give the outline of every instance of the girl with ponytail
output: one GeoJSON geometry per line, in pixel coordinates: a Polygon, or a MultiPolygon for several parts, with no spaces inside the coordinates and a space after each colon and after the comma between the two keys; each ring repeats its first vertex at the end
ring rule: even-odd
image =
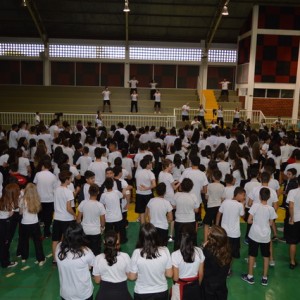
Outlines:
{"type": "Polygon", "coordinates": [[[105,233],[104,244],[104,252],[96,257],[95,262],[93,268],[93,273],[95,282],[100,285],[99,290],[95,299],[98,300],[121,300],[132,300],[127,287],[127,275],[130,269],[130,258],[128,254],[119,251],[119,246],[120,246],[117,233],[113,231],[109,231],[105,233]]]}

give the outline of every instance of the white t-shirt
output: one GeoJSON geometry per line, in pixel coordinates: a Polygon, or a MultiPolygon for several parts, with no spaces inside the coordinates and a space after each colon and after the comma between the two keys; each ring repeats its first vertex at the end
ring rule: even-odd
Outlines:
{"type": "Polygon", "coordinates": [[[141,169],[136,171],[136,176],[135,174],[136,180],[136,186],[137,188],[136,193],[142,195],[149,195],[153,192],[152,191],[151,189],[145,191],[141,190],[140,189],[140,188],[142,185],[150,188],[152,180],[155,180],[155,176],[153,172],[151,170],[145,169],[141,169]]]}
{"type": "Polygon", "coordinates": [[[38,138],[44,140],[45,144],[47,148],[47,152],[49,155],[52,151],[51,147],[52,143],[52,138],[50,134],[46,133],[42,134],[41,134],[37,137],[40,137],[38,138]]]}
{"type": "Polygon", "coordinates": [[[179,181],[180,178],[185,169],[183,165],[181,164],[179,168],[178,169],[175,165],[172,170],[172,174],[174,179],[175,180],[179,181]]]}
{"type": "Polygon", "coordinates": [[[217,207],[221,205],[221,202],[225,187],[220,183],[210,183],[209,185],[208,183],[207,194],[208,198],[207,205],[208,208],[217,207]]]}
{"type": "Polygon", "coordinates": [[[131,263],[130,272],[138,274],[134,290],[135,293],[140,294],[157,293],[167,291],[168,287],[167,281],[165,275],[165,271],[172,268],[172,264],[169,250],[165,247],[160,247],[158,250],[159,256],[154,259],[147,259],[141,256],[141,249],[135,249],[132,255],[131,259],[131,263]]]}
{"type": "Polygon", "coordinates": [[[90,266],[93,266],[95,258],[94,254],[89,248],[85,248],[84,255],[79,258],[74,259],[74,255],[72,253],[68,252],[66,257],[63,261],[58,258],[58,254],[60,250],[61,243],[59,243],[57,247],[55,252],[55,256],[59,273],[60,289],[60,296],[65,299],[70,300],[78,300],[87,299],[92,296],[93,292],[93,284],[91,279],[91,275],[89,269],[90,266]]]}
{"type": "Polygon", "coordinates": [[[154,95],[155,99],[155,102],[160,102],[161,100],[161,93],[160,92],[156,92],[154,95]]]}
{"type": "Polygon", "coordinates": [[[81,223],[84,231],[86,235],[96,235],[100,234],[100,216],[105,215],[106,212],[104,207],[102,203],[100,203],[96,200],[83,200],[78,207],[78,211],[82,213],[83,215],[82,221],[81,223]]]}
{"type": "Polygon", "coordinates": [[[58,126],[57,125],[54,125],[50,126],[49,130],[50,136],[51,134],[52,140],[55,136],[55,134],[58,134],[60,130],[58,126]]]}
{"type": "Polygon", "coordinates": [[[155,227],[167,230],[168,228],[168,223],[167,219],[166,214],[172,211],[172,207],[169,201],[163,198],[157,197],[151,199],[147,205],[149,209],[150,213],[150,218],[151,222],[155,227]]]}
{"type": "Polygon", "coordinates": [[[133,79],[129,80],[130,87],[133,89],[133,88],[137,88],[137,84],[139,83],[138,80],[134,79],[133,79]]]}
{"type": "Polygon", "coordinates": [[[174,190],[172,184],[174,182],[174,178],[173,178],[172,174],[162,171],[159,173],[158,182],[161,183],[161,182],[165,183],[166,187],[166,192],[164,196],[165,199],[169,201],[171,201],[174,196],[174,190]]]}
{"type": "Polygon", "coordinates": [[[294,204],[294,222],[299,222],[300,220],[300,188],[295,189],[291,190],[290,190],[288,194],[286,202],[289,203],[289,202],[293,202],[294,204]]]}
{"type": "MultiPolygon", "coordinates": [[[[249,195],[249,198],[253,200],[253,203],[258,203],[258,205],[261,201],[260,200],[260,192],[261,188],[266,187],[264,186],[259,186],[252,190],[249,195]]],[[[270,191],[270,197],[267,202],[269,206],[273,206],[273,202],[274,203],[278,202],[278,198],[277,194],[272,188],[268,187],[265,188],[268,188],[270,191]]]]}
{"type": "Polygon", "coordinates": [[[23,213],[22,214],[22,218],[21,223],[25,225],[29,225],[38,223],[38,217],[37,213],[32,213],[28,212],[27,203],[23,198],[22,198],[19,204],[20,208],[22,208],[23,213]]]}
{"type": "Polygon", "coordinates": [[[179,269],[179,278],[182,279],[196,277],[198,274],[200,264],[204,262],[205,258],[205,257],[202,251],[199,247],[195,247],[195,255],[194,262],[190,263],[188,263],[184,262],[183,257],[180,250],[178,250],[172,253],[171,257],[173,266],[179,269]]]}
{"type": "Polygon", "coordinates": [[[123,282],[127,280],[127,275],[130,271],[130,258],[128,254],[123,252],[118,252],[117,258],[117,262],[111,266],[109,266],[105,258],[105,254],[103,253],[98,255],[95,260],[93,268],[93,275],[96,276],[101,276],[101,280],[108,282],[116,283],[123,282]]]}
{"type": "Polygon", "coordinates": [[[231,83],[228,81],[223,81],[221,82],[222,90],[228,90],[228,85],[231,83]]]}
{"type": "Polygon", "coordinates": [[[229,163],[225,161],[222,161],[217,163],[218,169],[221,171],[222,175],[221,181],[225,182],[225,178],[226,174],[230,174],[231,172],[230,168],[230,164],[229,163]]]}
{"type": "Polygon", "coordinates": [[[72,221],[74,220],[74,216],[67,211],[67,202],[72,201],[74,200],[74,196],[72,192],[66,187],[60,186],[58,187],[57,187],[54,193],[54,209],[55,213],[54,214],[54,218],[55,220],[64,221],[72,221]]]}
{"type": "Polygon", "coordinates": [[[107,90],[103,90],[105,91],[102,91],[103,99],[105,101],[110,100],[110,96],[111,92],[107,90]]]}
{"type": "Polygon", "coordinates": [[[110,163],[110,167],[114,168],[113,167],[115,166],[114,163],[115,158],[120,157],[118,158],[122,158],[122,156],[120,152],[118,151],[113,151],[115,152],[110,152],[108,155],[108,163],[110,163]]]}
{"type": "Polygon", "coordinates": [[[234,195],[234,191],[236,187],[234,186],[226,186],[224,189],[223,196],[222,194],[222,199],[233,199],[234,195]]]}
{"type": "Polygon", "coordinates": [[[113,222],[117,222],[122,220],[122,214],[120,204],[120,199],[122,199],[124,195],[120,192],[116,190],[113,190],[109,192],[105,192],[101,195],[100,202],[105,206],[106,212],[106,222],[112,223],[113,222]]]}
{"type": "Polygon", "coordinates": [[[242,179],[243,181],[243,179],[239,170],[234,170],[232,174],[232,175],[235,179],[235,187],[236,187],[240,186],[241,182],[242,179]]]}
{"type": "Polygon", "coordinates": [[[225,230],[228,236],[229,237],[233,238],[237,238],[241,236],[240,225],[240,217],[244,215],[244,209],[242,204],[236,200],[229,199],[225,199],[222,203],[219,209],[219,212],[223,213],[221,225],[225,230]]]}
{"type": "Polygon", "coordinates": [[[186,105],[183,105],[182,108],[182,115],[184,116],[188,116],[189,114],[190,106],[186,105]]]}
{"type": "Polygon", "coordinates": [[[297,172],[296,176],[299,176],[300,174],[300,163],[291,163],[293,164],[288,164],[285,169],[284,174],[286,175],[288,170],[292,168],[294,168],[298,171],[297,172]]]}
{"type": "Polygon", "coordinates": [[[201,203],[202,202],[199,202],[197,198],[193,193],[177,192],[174,197],[174,198],[171,205],[176,206],[175,216],[176,222],[185,223],[194,222],[195,220],[195,214],[194,209],[200,208],[199,207],[201,203]]]}
{"type": "Polygon", "coordinates": [[[244,187],[244,188],[246,192],[246,201],[245,205],[248,209],[249,207],[248,203],[249,199],[249,196],[252,191],[253,190],[257,187],[260,187],[261,185],[261,183],[256,179],[252,179],[251,181],[246,183],[244,187]]]}
{"type": "Polygon", "coordinates": [[[26,176],[28,176],[28,168],[30,165],[29,159],[24,157],[19,157],[18,164],[18,171],[21,175],[26,176]]]}
{"type": "Polygon", "coordinates": [[[277,218],[277,214],[275,212],[274,208],[268,205],[264,205],[260,203],[254,203],[251,207],[249,211],[249,212],[253,217],[253,223],[250,229],[249,234],[249,238],[259,243],[268,243],[270,242],[271,234],[271,229],[269,223],[270,220],[273,220],[277,218]]]}
{"type": "Polygon", "coordinates": [[[104,183],[105,179],[105,171],[107,167],[108,169],[108,164],[101,161],[93,161],[87,169],[95,173],[95,182],[100,188],[103,183],[104,183]]]}
{"type": "Polygon", "coordinates": [[[92,158],[89,156],[80,156],[76,162],[76,165],[80,165],[80,172],[81,176],[84,176],[84,174],[88,169],[88,168],[92,162],[92,158]]]}
{"type": "Polygon", "coordinates": [[[9,136],[9,148],[13,148],[17,149],[18,143],[17,139],[18,137],[18,133],[16,131],[12,130],[11,129],[9,136]]]}
{"type": "Polygon", "coordinates": [[[3,176],[1,172],[0,173],[0,199],[2,197],[3,183],[3,176]]]}
{"type": "Polygon", "coordinates": [[[135,155],[134,160],[136,166],[138,170],[141,169],[142,169],[140,165],[140,161],[145,157],[143,156],[150,155],[152,156],[152,161],[154,161],[154,160],[152,152],[148,151],[143,151],[145,152],[140,152],[135,155]]]}
{"type": "Polygon", "coordinates": [[[122,164],[123,168],[127,170],[129,176],[132,177],[132,170],[134,167],[133,160],[131,158],[125,157],[123,158],[122,159],[122,164]]]}
{"type": "Polygon", "coordinates": [[[188,178],[192,180],[194,184],[193,188],[190,193],[194,193],[197,198],[199,203],[201,204],[202,203],[201,194],[201,190],[202,190],[204,186],[208,185],[208,181],[206,176],[205,173],[197,169],[195,169],[189,168],[191,169],[186,169],[181,176],[180,180],[178,181],[182,182],[184,178],[188,178]]]}
{"type": "Polygon", "coordinates": [[[4,154],[0,156],[0,166],[3,166],[6,162],[7,164],[8,158],[9,160],[9,155],[8,154],[4,154]]]}
{"type": "Polygon", "coordinates": [[[54,191],[57,185],[57,180],[54,174],[52,173],[48,170],[45,170],[41,171],[36,174],[33,182],[36,184],[38,193],[40,197],[42,203],[50,203],[54,201],[54,191]]]}

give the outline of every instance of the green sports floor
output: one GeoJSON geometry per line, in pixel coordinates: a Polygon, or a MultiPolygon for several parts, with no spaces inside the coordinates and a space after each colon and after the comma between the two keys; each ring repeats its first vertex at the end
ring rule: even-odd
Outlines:
{"type": "MultiPolygon", "coordinates": [[[[233,268],[233,275],[228,280],[229,300],[248,300],[253,299],[258,300],[267,299],[265,300],[300,299],[300,266],[293,270],[289,269],[288,247],[285,243],[274,242],[274,250],[276,263],[276,267],[270,267],[269,274],[269,284],[266,288],[260,284],[262,268],[262,259],[258,256],[257,263],[257,267],[254,274],[256,281],[254,285],[250,285],[240,279],[240,274],[247,271],[247,264],[244,260],[247,255],[247,246],[242,243],[241,250],[241,259],[234,261],[233,268]]],[[[59,281],[57,268],[52,266],[51,243],[51,239],[46,239],[43,244],[47,261],[45,265],[40,268],[35,262],[33,243],[30,244],[30,257],[27,262],[22,264],[21,259],[15,258],[16,242],[14,239],[11,248],[11,259],[20,262],[15,268],[7,269],[1,269],[0,274],[0,299],[8,300],[19,299],[23,300],[36,299],[50,300],[59,299],[59,281]]],[[[129,243],[122,246],[122,251],[131,254],[135,246],[139,228],[139,223],[135,222],[130,222],[128,230],[129,243]]],[[[203,231],[201,228],[198,233],[198,242],[201,243],[203,235],[203,231]]],[[[131,293],[133,292],[134,282],[128,282],[128,286],[131,293]]],[[[243,233],[245,229],[245,224],[241,224],[243,233]]],[[[98,288],[95,284],[94,296],[98,288]]],[[[174,244],[169,243],[171,251],[174,244]]],[[[278,222],[278,228],[283,226],[278,222]]]]}

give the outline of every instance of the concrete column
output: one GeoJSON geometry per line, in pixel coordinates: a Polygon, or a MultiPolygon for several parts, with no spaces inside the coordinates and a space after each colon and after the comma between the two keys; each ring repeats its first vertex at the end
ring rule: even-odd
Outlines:
{"type": "Polygon", "coordinates": [[[42,56],[44,69],[43,70],[44,79],[44,83],[43,81],[44,86],[50,86],[51,84],[51,67],[49,59],[49,47],[47,43],[47,46],[44,47],[44,52],[40,55],[42,56]]]}
{"type": "Polygon", "coordinates": [[[125,53],[125,57],[124,74],[124,87],[129,87],[128,82],[130,79],[130,72],[129,55],[129,50],[130,49],[126,48],[125,53]]]}
{"type": "Polygon", "coordinates": [[[204,101],[202,91],[207,89],[207,79],[208,61],[208,53],[206,53],[204,52],[202,56],[200,69],[199,76],[199,84],[198,88],[200,95],[200,103],[203,104],[204,104],[205,100],[204,101]]]}
{"type": "MultiPolygon", "coordinates": [[[[298,115],[299,107],[300,86],[300,52],[299,50],[298,56],[297,74],[296,80],[296,84],[294,94],[293,104],[292,119],[292,124],[297,124],[298,115]]],[[[299,48],[300,50],[300,42],[299,44],[299,48]]]]}
{"type": "Polygon", "coordinates": [[[257,5],[253,7],[252,18],[252,31],[251,36],[250,57],[249,61],[248,78],[248,85],[247,94],[245,98],[245,109],[249,111],[247,114],[247,118],[251,118],[251,112],[253,108],[253,103],[254,85],[255,67],[256,55],[257,39],[258,17],[259,12],[259,8],[257,5]]]}

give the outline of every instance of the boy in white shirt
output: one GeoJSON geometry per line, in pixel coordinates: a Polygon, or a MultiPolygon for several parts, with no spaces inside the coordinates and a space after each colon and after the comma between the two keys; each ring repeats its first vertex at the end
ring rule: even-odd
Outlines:
{"type": "Polygon", "coordinates": [[[168,223],[171,223],[173,221],[173,217],[172,212],[173,208],[169,201],[163,198],[166,192],[166,184],[162,182],[157,185],[156,189],[157,197],[151,199],[147,205],[146,212],[146,218],[150,222],[156,227],[160,240],[161,246],[167,246],[168,240],[168,223]]]}
{"type": "MultiPolygon", "coordinates": [[[[240,238],[241,234],[240,225],[240,219],[244,214],[244,203],[246,194],[244,189],[240,187],[236,187],[234,191],[234,197],[231,199],[227,199],[223,201],[220,207],[218,212],[216,221],[216,225],[219,225],[222,217],[221,226],[225,230],[229,239],[229,243],[231,247],[232,258],[240,258],[240,238]]],[[[229,272],[231,273],[231,269],[229,272]]]]}
{"type": "Polygon", "coordinates": [[[83,176],[88,169],[91,163],[92,163],[92,159],[89,155],[89,148],[86,146],[84,146],[83,149],[83,156],[80,156],[76,162],[76,167],[80,166],[80,175],[83,176]]]}
{"type": "Polygon", "coordinates": [[[261,284],[265,286],[268,285],[268,272],[270,256],[271,227],[273,220],[277,218],[277,215],[273,207],[268,205],[268,200],[270,197],[270,189],[264,187],[259,191],[261,202],[259,203],[254,203],[249,210],[249,214],[248,223],[252,225],[249,234],[249,247],[248,254],[249,252],[248,263],[248,274],[242,274],[241,279],[249,283],[250,284],[254,284],[253,270],[256,256],[257,257],[259,247],[261,249],[261,253],[263,257],[263,275],[261,280],[261,284]]]}
{"type": "Polygon", "coordinates": [[[235,178],[230,174],[226,174],[225,179],[225,184],[226,184],[222,197],[222,201],[226,199],[233,199],[234,195],[234,191],[236,187],[235,186],[235,178]]]}
{"type": "Polygon", "coordinates": [[[206,198],[207,196],[207,208],[205,216],[203,220],[204,226],[204,244],[207,240],[207,239],[209,231],[209,227],[216,223],[216,217],[219,210],[220,204],[221,206],[222,197],[225,188],[224,187],[220,182],[222,175],[221,171],[217,170],[216,169],[213,173],[213,183],[208,184],[206,198]]]}
{"type": "MultiPolygon", "coordinates": [[[[76,215],[72,208],[72,202],[74,201],[74,197],[72,191],[68,189],[68,185],[70,185],[71,181],[72,173],[69,171],[64,171],[59,173],[59,178],[61,185],[57,187],[54,193],[54,218],[53,222],[52,245],[53,258],[55,258],[55,252],[57,244],[61,241],[63,235],[68,226],[76,219],[76,215]]],[[[56,264],[56,261],[53,260],[53,263],[56,264]]]]}
{"type": "Polygon", "coordinates": [[[92,184],[89,188],[89,195],[90,195],[89,199],[82,201],[78,207],[78,211],[77,222],[82,224],[84,232],[88,241],[89,241],[88,247],[92,250],[95,256],[101,254],[101,234],[105,228],[105,214],[106,212],[103,204],[97,201],[97,197],[99,193],[99,188],[96,184],[92,184]]]}

